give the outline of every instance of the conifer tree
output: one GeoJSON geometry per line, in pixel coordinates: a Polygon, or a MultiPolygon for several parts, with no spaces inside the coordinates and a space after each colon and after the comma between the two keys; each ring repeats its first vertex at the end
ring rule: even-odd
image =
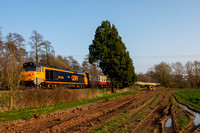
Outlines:
{"type": "Polygon", "coordinates": [[[89,47],[89,62],[98,65],[102,70],[102,72],[110,78],[112,85],[113,85],[117,88],[121,88],[133,85],[136,80],[136,76],[133,65],[132,60],[129,55],[129,53],[126,48],[124,43],[123,43],[121,38],[118,34],[118,32],[114,25],[111,26],[110,22],[108,21],[103,21],[101,25],[96,30],[95,36],[93,42],[89,47]]]}

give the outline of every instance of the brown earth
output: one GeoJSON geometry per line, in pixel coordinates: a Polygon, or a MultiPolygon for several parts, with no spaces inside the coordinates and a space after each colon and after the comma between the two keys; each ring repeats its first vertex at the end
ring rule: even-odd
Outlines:
{"type": "Polygon", "coordinates": [[[164,133],[173,132],[198,132],[200,128],[193,125],[193,120],[192,115],[188,112],[182,109],[178,104],[171,90],[163,89],[158,89],[153,91],[144,91],[139,93],[126,96],[119,98],[113,99],[109,99],[86,105],[64,110],[51,113],[44,115],[40,115],[36,114],[27,120],[21,120],[6,124],[0,126],[0,132],[10,133],[11,132],[18,132],[35,133],[39,132],[43,133],[70,132],[91,132],[93,129],[93,127],[101,127],[109,122],[109,120],[113,120],[117,119],[119,115],[125,114],[125,119],[118,125],[111,129],[107,129],[107,132],[139,132],[137,133],[145,132],[143,133],[160,132],[164,133]],[[172,119],[172,126],[167,128],[165,125],[166,121],[171,117],[172,119]],[[186,119],[190,122],[183,126],[183,119],[182,118],[186,119]]]}

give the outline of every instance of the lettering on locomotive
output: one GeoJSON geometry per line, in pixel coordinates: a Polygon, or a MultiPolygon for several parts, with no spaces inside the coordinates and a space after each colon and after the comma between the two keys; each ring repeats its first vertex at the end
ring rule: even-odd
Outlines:
{"type": "Polygon", "coordinates": [[[72,81],[78,81],[78,76],[74,75],[71,76],[72,81]]]}
{"type": "Polygon", "coordinates": [[[64,79],[64,76],[58,76],[58,79],[64,79]]]}

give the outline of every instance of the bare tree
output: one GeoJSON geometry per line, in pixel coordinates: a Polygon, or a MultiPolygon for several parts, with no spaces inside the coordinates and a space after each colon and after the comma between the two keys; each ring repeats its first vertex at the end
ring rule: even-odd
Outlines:
{"type": "Polygon", "coordinates": [[[186,70],[186,73],[188,77],[188,81],[190,85],[192,88],[195,87],[194,74],[194,64],[193,63],[189,61],[190,62],[187,62],[185,66],[186,70]]]}
{"type": "Polygon", "coordinates": [[[1,27],[0,30],[0,89],[2,89],[2,81],[3,77],[2,73],[2,69],[3,65],[2,67],[3,63],[2,65],[3,61],[3,43],[2,36],[1,27]]]}
{"type": "Polygon", "coordinates": [[[172,70],[169,64],[168,64],[164,62],[159,63],[161,64],[156,65],[152,68],[150,72],[147,73],[151,73],[151,76],[157,80],[157,81],[161,83],[162,86],[168,87],[172,87],[173,85],[173,81],[172,70]]]}
{"type": "Polygon", "coordinates": [[[137,76],[137,80],[143,82],[151,82],[152,81],[150,76],[147,74],[139,73],[137,76]]]}
{"type": "Polygon", "coordinates": [[[172,74],[173,72],[174,82],[175,80],[174,84],[175,86],[173,87],[183,88],[185,84],[184,83],[184,78],[183,77],[185,72],[184,67],[180,62],[175,62],[177,63],[172,63],[172,65],[171,66],[173,71],[172,74]]]}
{"type": "Polygon", "coordinates": [[[43,57],[41,62],[47,62],[44,64],[50,65],[50,59],[54,58],[55,54],[55,52],[53,46],[51,46],[51,42],[47,41],[44,41],[42,44],[45,51],[43,52],[46,53],[42,55],[43,57]]]}
{"type": "Polygon", "coordinates": [[[194,63],[194,71],[193,69],[194,73],[194,77],[195,85],[197,85],[197,84],[200,80],[200,62],[198,61],[194,61],[193,65],[194,63]]]}
{"type": "Polygon", "coordinates": [[[3,58],[3,43],[2,36],[1,27],[0,30],[0,69],[1,71],[2,63],[1,65],[3,58]]]}
{"type": "Polygon", "coordinates": [[[80,70],[80,66],[78,62],[79,61],[77,61],[72,57],[74,56],[68,56],[69,64],[70,69],[75,70],[80,70]]]}
{"type": "Polygon", "coordinates": [[[40,56],[43,43],[43,36],[36,31],[34,30],[32,33],[31,37],[29,39],[32,41],[28,43],[32,46],[31,47],[32,51],[30,52],[33,53],[35,56],[35,61],[38,62],[39,60],[39,56],[40,56]]]}
{"type": "Polygon", "coordinates": [[[6,42],[1,44],[3,45],[3,50],[2,71],[2,79],[4,87],[9,89],[10,91],[10,109],[11,111],[14,105],[15,95],[17,91],[18,90],[19,90],[20,77],[21,67],[23,63],[21,62],[23,61],[21,57],[25,51],[22,51],[23,47],[21,47],[21,45],[24,41],[23,37],[20,35],[16,33],[9,33],[6,37],[6,42]]]}
{"type": "Polygon", "coordinates": [[[83,63],[82,61],[81,71],[93,74],[102,75],[103,75],[102,70],[101,72],[100,67],[99,69],[96,65],[92,64],[89,63],[89,58],[87,54],[86,57],[85,56],[83,63]]]}
{"type": "Polygon", "coordinates": [[[82,63],[81,67],[81,71],[83,71],[89,73],[90,71],[90,64],[88,60],[88,56],[87,55],[84,59],[84,61],[82,63]]]}

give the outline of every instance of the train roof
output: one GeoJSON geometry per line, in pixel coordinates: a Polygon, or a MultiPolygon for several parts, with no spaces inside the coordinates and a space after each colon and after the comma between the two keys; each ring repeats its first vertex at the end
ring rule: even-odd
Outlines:
{"type": "Polygon", "coordinates": [[[73,72],[80,73],[84,73],[85,75],[85,72],[83,72],[75,70],[68,69],[54,66],[52,66],[40,63],[32,62],[27,62],[23,64],[23,67],[30,66],[42,66],[51,68],[55,68],[61,70],[72,71],[73,72]]]}

